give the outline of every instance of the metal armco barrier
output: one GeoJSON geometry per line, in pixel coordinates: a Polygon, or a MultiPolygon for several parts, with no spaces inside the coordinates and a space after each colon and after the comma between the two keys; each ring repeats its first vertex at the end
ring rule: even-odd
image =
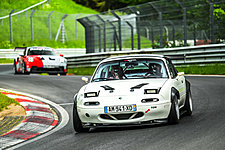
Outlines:
{"type": "MultiPolygon", "coordinates": [[[[146,54],[151,54],[170,55],[174,57],[173,62],[174,64],[179,65],[199,64],[218,63],[225,63],[225,44],[214,44],[212,45],[195,46],[189,47],[170,48],[164,49],[145,49],[141,50],[123,51],[109,52],[99,53],[85,54],[85,49],[56,49],[56,51],[60,54],[62,54],[67,58],[68,62],[68,66],[69,68],[78,67],[95,67],[102,60],[109,57],[116,56],[125,55],[146,54]],[[184,59],[180,59],[180,55],[184,55],[184,59]]],[[[18,55],[23,53],[23,51],[18,51],[16,52],[12,49],[0,49],[0,58],[14,58],[18,55]]]]}
{"type": "Polygon", "coordinates": [[[69,68],[78,67],[95,67],[102,60],[109,57],[123,55],[145,54],[152,54],[169,55],[174,56],[173,63],[176,65],[181,65],[198,64],[219,63],[224,63],[225,61],[225,44],[216,44],[212,45],[197,46],[189,47],[170,48],[166,49],[146,49],[142,50],[122,51],[112,52],[98,53],[88,54],[76,56],[73,56],[67,57],[68,62],[68,66],[69,68]],[[183,55],[185,59],[180,59],[179,56],[180,56],[183,55]],[[178,56],[177,58],[175,57],[178,56]]]}
{"type": "MultiPolygon", "coordinates": [[[[58,54],[62,54],[66,57],[72,56],[83,55],[85,54],[85,49],[77,48],[73,48],[67,49],[69,48],[65,49],[63,48],[61,49],[54,49],[56,50],[58,54]]],[[[17,57],[15,56],[21,55],[23,54],[23,50],[14,51],[14,49],[0,49],[0,58],[7,58],[11,59],[17,57]]]]}

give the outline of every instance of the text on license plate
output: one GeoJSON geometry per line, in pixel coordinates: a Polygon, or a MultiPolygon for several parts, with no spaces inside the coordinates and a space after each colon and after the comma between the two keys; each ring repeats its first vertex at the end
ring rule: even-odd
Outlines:
{"type": "Polygon", "coordinates": [[[120,112],[127,112],[136,111],[137,109],[135,104],[131,104],[133,105],[122,105],[110,106],[106,106],[104,107],[104,111],[105,113],[120,112]]]}
{"type": "Polygon", "coordinates": [[[43,68],[57,68],[59,66],[51,65],[44,65],[43,68]]]}

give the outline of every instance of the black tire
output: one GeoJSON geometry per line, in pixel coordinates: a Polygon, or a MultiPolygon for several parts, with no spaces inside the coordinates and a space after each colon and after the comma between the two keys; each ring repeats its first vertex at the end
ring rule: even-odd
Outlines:
{"type": "Polygon", "coordinates": [[[74,104],[73,111],[73,126],[75,131],[79,133],[82,132],[88,132],[89,130],[89,128],[83,128],[82,122],[81,121],[78,115],[77,108],[76,109],[76,104],[74,104]]]}
{"type": "Polygon", "coordinates": [[[193,115],[192,114],[193,109],[192,98],[190,90],[189,90],[186,95],[186,98],[184,108],[186,112],[185,114],[189,116],[193,115]]]}
{"type": "Polygon", "coordinates": [[[64,73],[60,73],[60,75],[66,75],[67,73],[65,71],[64,73]]]}
{"type": "Polygon", "coordinates": [[[16,65],[16,61],[14,59],[14,74],[19,74],[19,72],[17,70],[16,65]]]}
{"type": "Polygon", "coordinates": [[[50,75],[57,75],[59,73],[47,73],[50,75]]]}
{"type": "Polygon", "coordinates": [[[26,65],[24,61],[23,64],[23,69],[22,73],[26,75],[29,75],[30,73],[31,72],[27,72],[26,69],[26,65]]]}
{"type": "Polygon", "coordinates": [[[175,94],[173,97],[172,95],[171,105],[170,114],[169,112],[168,120],[168,124],[175,124],[179,123],[180,115],[179,109],[177,96],[175,94]]]}

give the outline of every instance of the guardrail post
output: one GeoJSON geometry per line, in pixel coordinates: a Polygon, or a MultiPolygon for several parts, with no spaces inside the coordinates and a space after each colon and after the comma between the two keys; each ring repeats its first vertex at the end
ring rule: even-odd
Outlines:
{"type": "Polygon", "coordinates": [[[53,12],[52,10],[48,16],[48,21],[49,35],[49,40],[51,40],[51,18],[50,18],[52,14],[54,11],[53,12]]]}
{"type": "Polygon", "coordinates": [[[118,19],[118,24],[119,38],[119,43],[118,41],[119,47],[120,52],[122,49],[122,41],[121,28],[121,19],[112,9],[111,13],[118,19]]]}
{"type": "Polygon", "coordinates": [[[211,44],[214,44],[215,43],[214,30],[214,13],[213,15],[214,9],[213,2],[210,2],[210,36],[211,44]]]}
{"type": "Polygon", "coordinates": [[[16,10],[14,9],[9,13],[9,17],[10,31],[10,43],[14,42],[13,41],[13,37],[12,24],[12,15],[11,17],[12,13],[16,10]]]}
{"type": "Polygon", "coordinates": [[[131,29],[131,49],[134,50],[134,36],[133,32],[134,28],[133,28],[132,24],[127,21],[126,22],[131,29]]]}
{"type": "Polygon", "coordinates": [[[77,21],[78,17],[82,14],[78,13],[80,14],[76,15],[75,20],[75,36],[77,40],[78,38],[78,34],[77,25],[77,21]]]}
{"type": "Polygon", "coordinates": [[[104,20],[105,19],[102,19],[99,15],[95,15],[100,19],[98,20],[102,21],[103,25],[103,40],[104,48],[104,52],[106,52],[106,24],[104,20]]]}
{"type": "Polygon", "coordinates": [[[31,41],[35,40],[34,39],[33,32],[33,18],[32,20],[33,16],[34,12],[35,14],[35,10],[33,10],[30,16],[30,20],[31,28],[31,41]]]}
{"type": "Polygon", "coordinates": [[[157,12],[159,16],[159,20],[160,32],[160,46],[162,49],[163,45],[163,30],[162,17],[162,13],[153,3],[149,2],[149,3],[157,12]]]}
{"type": "Polygon", "coordinates": [[[178,5],[180,5],[180,6],[183,10],[183,34],[184,46],[187,46],[187,11],[186,7],[184,7],[182,3],[178,0],[175,0],[178,5]]]}

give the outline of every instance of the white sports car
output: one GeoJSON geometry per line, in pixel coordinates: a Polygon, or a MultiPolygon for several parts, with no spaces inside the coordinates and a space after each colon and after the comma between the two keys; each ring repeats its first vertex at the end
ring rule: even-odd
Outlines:
{"type": "Polygon", "coordinates": [[[95,127],[125,125],[144,125],[154,123],[160,123],[165,122],[171,124],[179,123],[181,112],[186,112],[187,116],[192,114],[192,102],[190,84],[185,78],[183,73],[178,73],[170,59],[161,55],[129,55],[127,56],[122,56],[112,57],[104,60],[99,63],[89,83],[83,86],[74,97],[73,120],[74,128],[76,132],[83,132],[88,131],[91,127],[95,127]]]}

